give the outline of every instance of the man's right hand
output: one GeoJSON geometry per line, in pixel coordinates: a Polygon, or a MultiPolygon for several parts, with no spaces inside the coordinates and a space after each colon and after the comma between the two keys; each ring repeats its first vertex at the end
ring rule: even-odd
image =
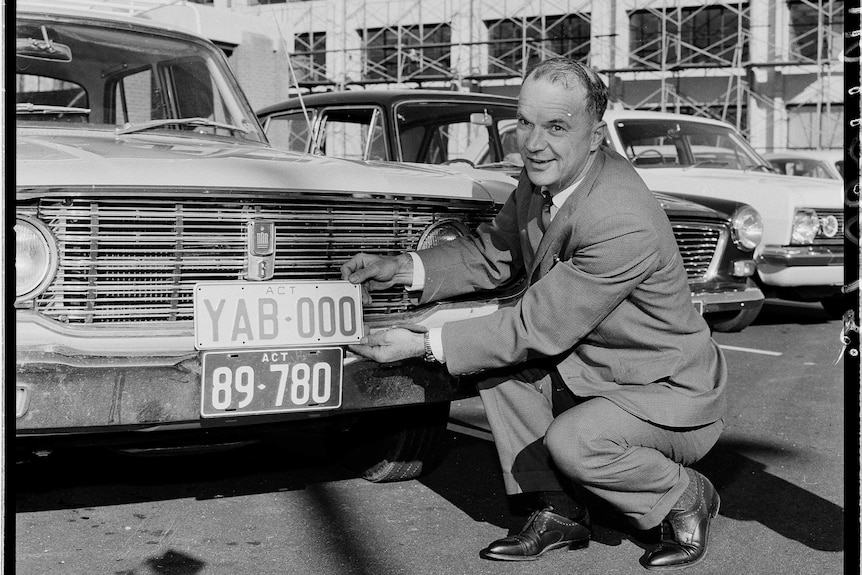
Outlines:
{"type": "Polygon", "coordinates": [[[372,254],[360,253],[341,266],[342,279],[349,281],[354,284],[362,284],[368,291],[377,291],[387,289],[395,285],[411,285],[413,281],[413,260],[407,253],[396,256],[381,256],[372,254]]]}

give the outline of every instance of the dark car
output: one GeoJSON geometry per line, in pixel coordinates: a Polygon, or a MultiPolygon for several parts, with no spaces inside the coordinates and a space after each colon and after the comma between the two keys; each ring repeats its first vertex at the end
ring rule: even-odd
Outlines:
{"type": "MultiPolygon", "coordinates": [[[[517,101],[513,98],[483,94],[427,90],[358,90],[311,94],[261,109],[257,114],[271,143],[277,147],[329,156],[345,157],[376,163],[380,161],[437,164],[466,165],[516,176],[522,170],[512,127],[516,118],[517,101]]],[[[743,202],[699,197],[695,201],[680,194],[656,193],[670,219],[688,275],[693,301],[714,329],[720,331],[738,331],[749,325],[756,317],[765,297],[751,278],[755,271],[752,255],[761,238],[762,222],[757,211],[743,202]]]]}

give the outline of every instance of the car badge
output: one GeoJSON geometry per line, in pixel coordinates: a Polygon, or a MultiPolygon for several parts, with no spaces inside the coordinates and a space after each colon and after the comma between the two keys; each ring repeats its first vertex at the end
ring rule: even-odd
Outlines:
{"type": "Polygon", "coordinates": [[[275,251],[276,239],[274,222],[267,220],[251,220],[246,223],[248,252],[247,262],[246,279],[254,281],[264,281],[272,278],[274,271],[275,251]]]}
{"type": "Polygon", "coordinates": [[[820,218],[820,227],[821,231],[826,237],[831,238],[835,237],[838,231],[839,227],[839,223],[837,219],[834,215],[828,215],[820,218]]]}

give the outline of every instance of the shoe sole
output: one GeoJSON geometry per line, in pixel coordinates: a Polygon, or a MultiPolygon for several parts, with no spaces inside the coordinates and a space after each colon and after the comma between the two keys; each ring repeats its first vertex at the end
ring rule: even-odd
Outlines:
{"type": "Polygon", "coordinates": [[[589,539],[584,540],[563,541],[550,545],[535,555],[526,556],[510,555],[484,551],[479,555],[483,558],[504,561],[532,561],[536,560],[549,551],[560,549],[567,546],[569,551],[579,550],[588,547],[589,539]]]}
{"type": "MultiPolygon", "coordinates": [[[[695,565],[704,560],[708,551],[709,523],[708,521],[706,528],[704,552],[695,560],[691,562],[672,566],[645,566],[646,569],[652,571],[669,571],[687,568],[695,565]]],[[[720,497],[716,491],[715,496],[714,508],[710,510],[709,516],[710,520],[714,519],[718,514],[720,506],[720,497]]]]}

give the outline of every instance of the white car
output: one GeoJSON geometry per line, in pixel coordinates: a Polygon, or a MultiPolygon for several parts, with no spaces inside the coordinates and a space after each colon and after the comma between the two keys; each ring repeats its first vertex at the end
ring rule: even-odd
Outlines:
{"type": "Polygon", "coordinates": [[[605,115],[608,142],[618,151],[630,159],[651,189],[697,197],[719,197],[747,203],[756,209],[763,217],[763,238],[755,253],[758,283],[766,296],[805,301],[820,301],[829,314],[838,318],[845,310],[841,288],[844,282],[844,231],[843,186],[841,182],[776,174],[769,165],[730,124],[715,120],[687,115],[639,111],[608,110],[605,115]]]}
{"type": "Polygon", "coordinates": [[[829,179],[843,181],[844,159],[844,154],[842,150],[795,150],[789,151],[764,153],[763,157],[780,173],[788,175],[829,179]]]}

